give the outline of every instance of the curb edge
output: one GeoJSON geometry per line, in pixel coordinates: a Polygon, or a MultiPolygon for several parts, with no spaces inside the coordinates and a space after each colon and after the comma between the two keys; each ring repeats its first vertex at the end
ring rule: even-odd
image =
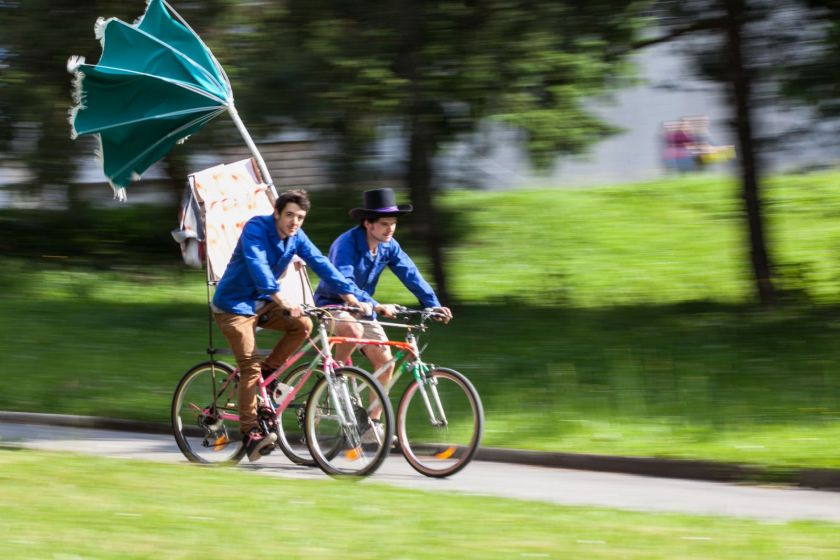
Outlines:
{"type": "MultiPolygon", "coordinates": [[[[754,466],[698,460],[648,457],[614,456],[480,447],[475,457],[476,460],[534,466],[618,473],[669,478],[677,478],[719,482],[765,482],[781,483],[817,489],[840,491],[840,469],[770,469],[754,466]]],[[[171,434],[172,429],[168,424],[103,417],[21,412],[0,411],[0,422],[112,430],[159,434],[171,434]]]]}

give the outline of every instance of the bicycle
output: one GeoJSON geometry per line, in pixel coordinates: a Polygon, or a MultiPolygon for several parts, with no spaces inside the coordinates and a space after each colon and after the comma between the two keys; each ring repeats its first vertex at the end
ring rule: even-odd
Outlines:
{"type": "MultiPolygon", "coordinates": [[[[411,372],[412,377],[399,400],[397,411],[397,439],[400,451],[415,470],[429,477],[447,477],[463,469],[474,457],[478,449],[483,431],[484,419],[483,407],[478,392],[466,376],[453,369],[424,363],[421,358],[421,351],[415,331],[426,332],[428,321],[444,316],[431,310],[413,310],[398,306],[398,316],[416,320],[412,323],[398,323],[380,322],[383,326],[407,329],[405,341],[389,341],[331,336],[329,340],[330,344],[350,343],[369,346],[391,346],[397,350],[391,360],[374,372],[373,376],[378,379],[389,365],[401,362],[385,389],[389,394],[404,373],[411,372]]],[[[284,432],[288,437],[295,433],[301,439],[302,417],[284,422],[284,432]]],[[[294,383],[306,372],[306,365],[288,372],[283,382],[294,383]]],[[[296,458],[291,459],[299,464],[313,465],[311,458],[298,445],[296,458]]],[[[297,406],[299,411],[306,396],[302,396],[297,406]]]]}
{"type": "MultiPolygon", "coordinates": [[[[383,388],[369,373],[357,367],[340,365],[332,358],[331,347],[324,320],[334,308],[303,307],[305,314],[315,320],[318,330],[317,338],[311,339],[282,366],[258,383],[258,419],[264,430],[277,432],[278,436],[277,446],[291,459],[296,456],[284,431],[281,417],[303,388],[307,387],[307,396],[302,415],[308,459],[330,475],[366,476],[373,473],[381,464],[389,452],[394,429],[393,410],[383,388]],[[305,369],[297,368],[300,373],[294,385],[276,382],[279,376],[311,349],[316,349],[316,356],[305,369]],[[380,423],[382,432],[378,433],[368,410],[381,409],[380,423]],[[370,439],[364,438],[369,429],[374,436],[370,439]]],[[[173,430],[178,447],[191,462],[237,464],[245,454],[241,439],[236,401],[238,390],[239,370],[224,362],[211,360],[196,365],[186,372],[176,387],[171,408],[173,430]]],[[[340,307],[339,310],[356,311],[355,307],[340,307]]]]}

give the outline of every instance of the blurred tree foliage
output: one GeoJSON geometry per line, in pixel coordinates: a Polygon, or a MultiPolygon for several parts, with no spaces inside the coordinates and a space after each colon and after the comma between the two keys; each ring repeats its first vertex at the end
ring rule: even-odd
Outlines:
{"type": "Polygon", "coordinates": [[[761,156],[771,139],[759,135],[756,114],[770,104],[779,106],[783,93],[823,108],[838,108],[840,85],[837,59],[840,49],[840,35],[837,17],[840,11],[835,0],[660,0],[654,6],[652,12],[662,35],[638,42],[636,48],[687,37],[689,41],[680,41],[702,76],[725,84],[731,109],[731,124],[737,143],[750,260],[758,299],[765,304],[773,303],[779,298],[774,283],[775,272],[762,211],[761,177],[764,166],[761,156]]]}
{"type": "Polygon", "coordinates": [[[821,116],[832,119],[840,118],[840,3],[836,0],[808,0],[806,4],[810,7],[807,20],[797,27],[801,34],[803,29],[811,31],[803,40],[807,48],[799,50],[804,52],[788,53],[789,63],[776,69],[783,83],[783,93],[793,98],[802,100],[816,108],[821,116]]]}
{"type": "MultiPolygon", "coordinates": [[[[659,0],[621,1],[493,0],[388,0],[373,4],[356,0],[207,0],[174,2],[174,6],[212,48],[231,78],[242,115],[257,134],[291,124],[331,133],[349,170],[384,123],[398,127],[405,139],[405,179],[418,215],[418,231],[429,250],[437,288],[447,297],[442,248],[444,235],[433,198],[434,157],[445,142],[491,118],[518,128],[537,165],[549,165],[556,154],[580,152],[613,130],[585,109],[584,101],[620,85],[629,72],[626,57],[634,48],[690,35],[700,40],[685,42],[701,73],[729,85],[740,162],[751,255],[759,297],[765,302],[774,300],[772,260],[767,249],[761,211],[761,168],[753,115],[766,91],[782,91],[819,107],[826,115],[839,113],[840,73],[836,63],[840,48],[837,0],[659,0]],[[639,38],[654,27],[663,33],[651,39],[639,38]]],[[[97,16],[107,16],[132,21],[144,10],[142,1],[98,0],[80,3],[63,0],[0,0],[0,151],[26,164],[35,175],[32,188],[71,182],[80,153],[89,153],[90,146],[70,141],[66,119],[70,101],[70,77],[64,69],[68,55],[77,53],[95,61],[101,51],[91,32],[97,16]]],[[[166,162],[180,189],[184,168],[183,151],[166,162]]],[[[213,141],[213,130],[206,130],[189,144],[213,141]]]]}
{"type": "Polygon", "coordinates": [[[642,3],[604,0],[585,2],[551,0],[512,2],[506,0],[460,1],[392,0],[376,3],[342,0],[288,0],[273,6],[253,6],[248,23],[237,28],[245,30],[237,41],[237,56],[250,62],[250,87],[239,96],[248,114],[287,115],[307,127],[328,131],[342,141],[348,159],[364,155],[363,144],[375,138],[377,126],[387,123],[398,126],[405,139],[405,180],[421,224],[420,233],[428,249],[438,293],[447,298],[441,238],[433,194],[433,159],[443,143],[458,134],[473,131],[483,119],[493,118],[521,130],[535,163],[547,166],[557,154],[580,152],[614,130],[584,108],[585,101],[618,85],[627,68],[620,46],[630,46],[643,22],[640,13],[642,3]]]}

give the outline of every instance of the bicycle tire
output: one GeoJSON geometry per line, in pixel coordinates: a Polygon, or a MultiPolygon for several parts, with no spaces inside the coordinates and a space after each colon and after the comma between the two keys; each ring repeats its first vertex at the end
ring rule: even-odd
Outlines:
{"type": "Polygon", "coordinates": [[[330,380],[326,377],[320,379],[314,388],[307,403],[305,415],[306,440],[311,456],[325,473],[335,477],[348,476],[362,477],[375,473],[392,448],[394,428],[392,406],[382,386],[367,372],[357,367],[345,366],[336,369],[333,376],[337,384],[335,396],[330,389],[330,380]],[[369,430],[376,430],[370,413],[378,402],[381,409],[380,422],[383,431],[371,441],[363,443],[362,436],[369,430]],[[345,411],[348,422],[343,426],[335,406],[336,398],[345,411]]]}
{"type": "Polygon", "coordinates": [[[220,411],[238,415],[237,406],[237,379],[230,379],[235,373],[234,367],[224,362],[214,361],[207,361],[194,366],[183,375],[174,392],[171,408],[171,423],[176,443],[181,451],[189,461],[208,464],[221,463],[238,463],[246,453],[241,441],[239,422],[220,417],[220,411]]]}
{"type": "Polygon", "coordinates": [[[472,384],[463,374],[448,368],[436,367],[425,374],[423,381],[411,380],[399,402],[397,412],[397,436],[402,453],[412,467],[425,476],[441,478],[457,473],[471,461],[478,449],[483,432],[484,420],[483,407],[478,393],[472,384]],[[440,416],[435,403],[441,402],[446,420],[445,424],[433,423],[420,389],[427,389],[429,403],[435,411],[435,417],[439,422],[440,416]],[[432,388],[438,391],[439,401],[434,398],[432,388]]]}
{"type": "MultiPolygon", "coordinates": [[[[318,466],[307,447],[304,426],[304,420],[306,403],[315,385],[324,375],[321,369],[314,369],[310,377],[285,409],[279,415],[279,420],[277,424],[278,446],[290,461],[296,464],[304,466],[318,466]]],[[[282,376],[281,382],[294,388],[300,378],[309,368],[309,364],[304,364],[282,376]]],[[[275,401],[275,406],[282,404],[275,401]]]]}

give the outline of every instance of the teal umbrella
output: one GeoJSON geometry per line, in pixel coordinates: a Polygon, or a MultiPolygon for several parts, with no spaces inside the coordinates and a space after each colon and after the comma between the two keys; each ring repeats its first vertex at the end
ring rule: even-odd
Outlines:
{"type": "Polygon", "coordinates": [[[70,57],[67,69],[75,75],[74,100],[76,104],[71,110],[72,137],[89,134],[98,136],[103,169],[118,199],[125,199],[125,188],[172,148],[222,112],[229,113],[259,165],[264,178],[276,196],[267,168],[236,110],[228,77],[206,45],[179,15],[164,0],[150,0],[144,15],[132,25],[115,18],[98,20],[95,29],[104,49],[97,65],[86,64],[82,57],[70,57]]]}

